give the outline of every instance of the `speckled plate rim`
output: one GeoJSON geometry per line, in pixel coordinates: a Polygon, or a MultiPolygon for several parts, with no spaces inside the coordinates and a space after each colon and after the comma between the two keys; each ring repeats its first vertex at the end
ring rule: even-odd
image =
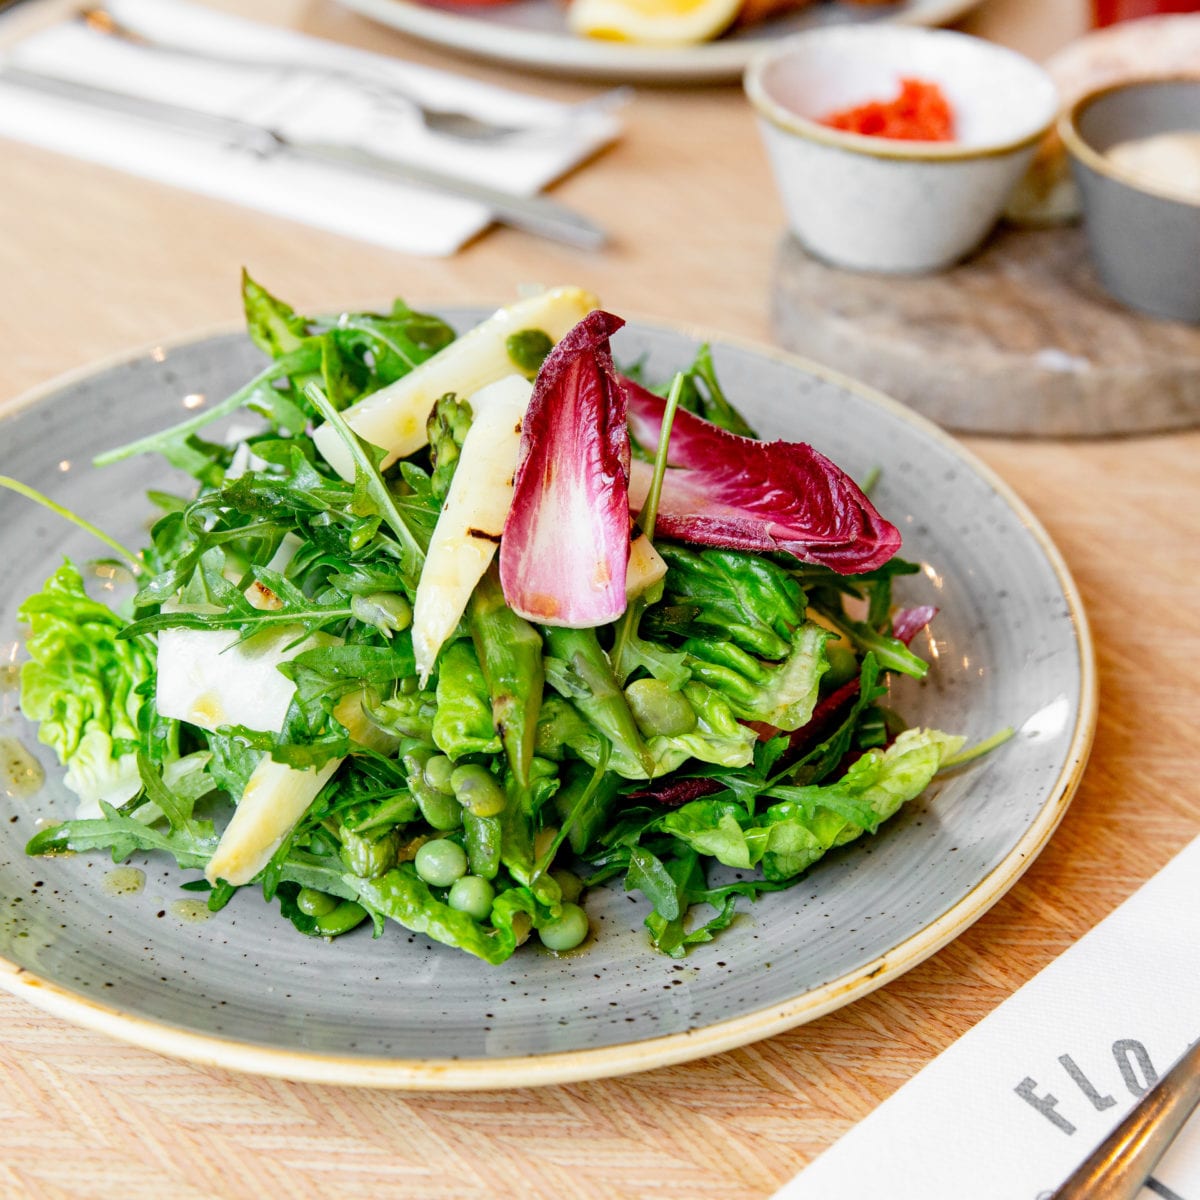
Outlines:
{"type": "MultiPolygon", "coordinates": [[[[939,917],[865,965],[780,1004],[679,1033],[600,1048],[504,1058],[427,1060],[344,1056],[275,1049],[208,1035],[137,1016],[79,995],[0,956],[0,987],[50,1014],[139,1047],[201,1065],[304,1082],[415,1091],[489,1090],[561,1084],[625,1075],[708,1056],[767,1038],[818,1018],[863,997],[924,961],[976,922],[1007,893],[1044,848],[1063,817],[1085,769],[1096,727],[1098,699],[1094,647],[1081,597],[1063,557],[1040,522],[1004,480],[964,445],[932,422],[879,391],[813,361],[750,340],[718,334],[697,326],[631,317],[629,329],[686,336],[784,364],[851,391],[949,450],[1011,509],[1051,565],[1070,615],[1081,666],[1074,728],[1060,768],[1035,818],[1003,860],[939,917]]],[[[0,409],[0,428],[11,417],[96,374],[154,353],[241,331],[224,325],[166,339],[72,370],[15,398],[0,409]]],[[[428,305],[430,310],[448,316],[472,306],[448,303],[428,305]]]]}
{"type": "MultiPolygon", "coordinates": [[[[712,83],[736,81],[755,53],[771,40],[770,35],[737,39],[719,39],[688,47],[660,48],[588,39],[561,29],[542,29],[511,26],[489,18],[486,9],[443,9],[418,0],[337,0],[341,5],[417,39],[481,59],[502,62],[568,77],[647,83],[712,83]]],[[[919,9],[889,14],[883,19],[896,25],[941,25],[955,20],[977,7],[981,0],[921,0],[919,9]]]]}

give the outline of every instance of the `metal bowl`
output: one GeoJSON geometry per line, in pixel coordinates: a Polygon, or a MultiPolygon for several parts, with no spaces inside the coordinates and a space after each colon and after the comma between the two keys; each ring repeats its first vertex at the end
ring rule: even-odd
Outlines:
{"type": "Polygon", "coordinates": [[[1118,144],[1166,133],[1183,132],[1200,134],[1200,78],[1129,81],[1086,94],[1062,114],[1058,130],[1071,156],[1072,168],[1082,195],[1088,245],[1101,281],[1114,298],[1125,305],[1161,317],[1200,323],[1200,196],[1189,200],[1185,194],[1111,162],[1106,155],[1118,144]]]}

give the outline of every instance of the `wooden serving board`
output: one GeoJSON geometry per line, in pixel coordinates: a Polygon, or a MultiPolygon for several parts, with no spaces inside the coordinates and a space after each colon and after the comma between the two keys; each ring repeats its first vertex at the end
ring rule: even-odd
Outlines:
{"type": "Polygon", "coordinates": [[[776,255],[772,290],[773,330],[782,346],[871,384],[956,432],[1055,437],[1099,436],[1163,431],[1200,425],[1200,327],[1141,315],[1121,307],[1103,291],[1090,264],[1082,229],[1025,230],[1002,227],[976,256],[946,273],[918,277],[860,274],[829,267],[807,254],[791,235],[784,238],[776,255]]]}

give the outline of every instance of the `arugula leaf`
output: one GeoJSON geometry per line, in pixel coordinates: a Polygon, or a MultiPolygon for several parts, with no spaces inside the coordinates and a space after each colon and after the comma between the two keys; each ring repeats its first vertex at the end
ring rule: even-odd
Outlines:
{"type": "Polygon", "coordinates": [[[384,452],[361,441],[316,385],[310,385],[305,391],[313,406],[341,438],[355,466],[354,509],[357,515],[378,515],[389,527],[396,536],[404,556],[402,560],[411,581],[410,591],[414,591],[424,557],[424,549],[399,511],[392,495],[382,477],[379,465],[383,460],[384,452]]]}
{"type": "MultiPolygon", "coordinates": [[[[682,374],[684,382],[680,403],[686,410],[738,436],[757,439],[758,435],[730,402],[717,378],[710,345],[706,342],[699,347],[692,365],[682,374]]],[[[666,386],[655,390],[660,394],[666,395],[666,386]]]]}
{"type": "Polygon", "coordinates": [[[109,849],[114,862],[122,862],[138,851],[163,851],[171,855],[180,867],[189,869],[204,868],[218,842],[210,823],[197,823],[194,828],[163,831],[142,822],[102,800],[98,803],[102,816],[70,821],[44,829],[34,836],[26,846],[26,853],[32,856],[109,849]]]}

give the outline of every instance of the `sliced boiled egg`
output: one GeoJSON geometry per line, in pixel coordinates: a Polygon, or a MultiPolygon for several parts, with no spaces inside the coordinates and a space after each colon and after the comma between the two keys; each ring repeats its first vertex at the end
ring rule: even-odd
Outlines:
{"type": "Polygon", "coordinates": [[[567,12],[568,27],[576,34],[598,39],[630,42],[663,47],[690,45],[717,37],[731,25],[741,8],[741,0],[572,0],[567,12]]]}

